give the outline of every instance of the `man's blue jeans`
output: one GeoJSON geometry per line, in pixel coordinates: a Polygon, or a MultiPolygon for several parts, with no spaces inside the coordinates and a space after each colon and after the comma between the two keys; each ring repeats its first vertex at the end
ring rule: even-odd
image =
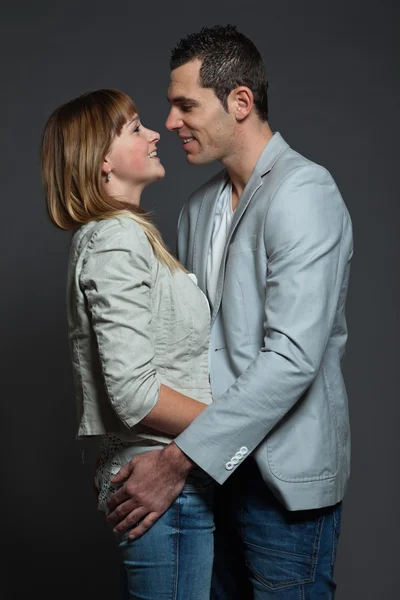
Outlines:
{"type": "Polygon", "coordinates": [[[124,597],[134,600],[209,600],[210,593],[214,551],[214,516],[213,509],[215,482],[203,472],[195,469],[190,476],[181,494],[150,530],[137,540],[127,541],[127,533],[120,542],[126,574],[128,590],[124,597]]]}
{"type": "Polygon", "coordinates": [[[262,479],[255,461],[250,456],[224,485],[216,490],[215,507],[215,560],[211,600],[333,600],[336,586],[333,574],[340,528],[341,504],[327,508],[293,512],[286,510],[274,497],[262,479]]]}

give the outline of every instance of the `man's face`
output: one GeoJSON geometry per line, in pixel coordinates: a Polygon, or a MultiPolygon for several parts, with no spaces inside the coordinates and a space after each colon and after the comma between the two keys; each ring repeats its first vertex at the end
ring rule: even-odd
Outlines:
{"type": "Polygon", "coordinates": [[[217,160],[224,161],[233,149],[232,144],[236,123],[234,115],[227,113],[212,89],[200,87],[199,80],[200,60],[194,60],[172,71],[168,92],[168,97],[171,107],[166,126],[170,131],[176,131],[181,141],[186,154],[187,161],[191,164],[204,164],[217,160]]]}

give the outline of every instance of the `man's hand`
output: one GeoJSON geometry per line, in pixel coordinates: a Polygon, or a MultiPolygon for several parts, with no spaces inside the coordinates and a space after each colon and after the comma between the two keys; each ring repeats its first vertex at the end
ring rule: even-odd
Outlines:
{"type": "Polygon", "coordinates": [[[145,533],[171,505],[183,489],[187,476],[195,465],[173,442],[162,450],[154,450],[135,457],[126,465],[111,480],[113,484],[124,484],[111,497],[107,505],[111,512],[106,519],[114,526],[114,533],[120,535],[133,527],[135,528],[129,533],[129,539],[136,539],[145,533]]]}

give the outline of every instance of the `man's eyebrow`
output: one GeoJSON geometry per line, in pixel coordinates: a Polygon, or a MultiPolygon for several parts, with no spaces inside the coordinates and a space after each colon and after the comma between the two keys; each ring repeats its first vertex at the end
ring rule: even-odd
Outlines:
{"type": "Polygon", "coordinates": [[[195,99],[183,96],[175,96],[177,97],[169,98],[168,99],[168,100],[171,104],[188,103],[198,106],[198,102],[195,99]]]}

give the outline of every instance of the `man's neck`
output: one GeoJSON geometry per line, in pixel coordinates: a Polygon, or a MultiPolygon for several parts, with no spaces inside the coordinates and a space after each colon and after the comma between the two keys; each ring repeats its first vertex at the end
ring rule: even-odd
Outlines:
{"type": "Polygon", "coordinates": [[[232,208],[235,209],[259,158],[261,154],[273,135],[268,123],[263,123],[260,127],[255,130],[242,131],[237,139],[237,145],[234,152],[222,162],[226,168],[232,183],[232,208]]]}

